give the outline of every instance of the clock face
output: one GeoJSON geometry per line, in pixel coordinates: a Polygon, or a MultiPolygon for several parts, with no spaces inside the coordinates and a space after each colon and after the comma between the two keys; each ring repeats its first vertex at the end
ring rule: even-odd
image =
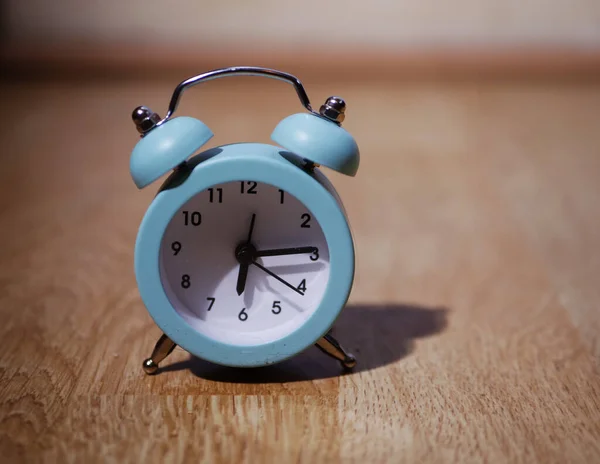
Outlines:
{"type": "Polygon", "coordinates": [[[252,346],[266,344],[280,339],[295,331],[306,322],[318,307],[323,298],[329,277],[329,250],[321,227],[307,207],[289,193],[271,185],[252,181],[238,181],[216,185],[199,193],[186,202],[172,218],[162,239],[160,255],[160,269],[162,284],[173,307],[193,329],[214,340],[233,345],[252,346]]]}

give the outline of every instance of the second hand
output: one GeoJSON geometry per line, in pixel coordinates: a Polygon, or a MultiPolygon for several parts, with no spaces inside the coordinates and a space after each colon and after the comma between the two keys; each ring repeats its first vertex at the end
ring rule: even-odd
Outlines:
{"type": "Polygon", "coordinates": [[[304,293],[271,271],[258,263],[256,261],[252,261],[252,263],[265,272],[279,281],[299,294],[303,296],[304,296],[304,293]]]}

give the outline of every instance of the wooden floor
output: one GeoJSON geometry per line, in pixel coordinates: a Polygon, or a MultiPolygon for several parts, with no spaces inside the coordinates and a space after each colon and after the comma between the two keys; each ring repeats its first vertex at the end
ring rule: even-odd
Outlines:
{"type": "MultiPolygon", "coordinates": [[[[177,349],[158,376],[147,377],[140,367],[160,334],[141,302],[133,276],[133,245],[140,220],[156,191],[155,185],[139,192],[129,178],[128,159],[137,136],[129,117],[132,108],[143,103],[163,114],[178,76],[158,82],[125,81],[2,83],[0,178],[0,451],[3,462],[227,462],[236,463],[557,462],[600,463],[600,84],[488,82],[305,82],[315,103],[334,93],[345,97],[349,105],[345,127],[356,136],[363,156],[357,178],[330,175],[348,209],[357,245],[357,277],[351,299],[334,329],[338,339],[359,357],[356,372],[343,376],[338,365],[314,348],[291,360],[265,369],[239,370],[209,365],[177,349]]],[[[278,120],[301,109],[290,87],[252,79],[217,83],[187,93],[180,113],[201,117],[216,132],[215,145],[237,141],[265,141],[278,120]]]]}

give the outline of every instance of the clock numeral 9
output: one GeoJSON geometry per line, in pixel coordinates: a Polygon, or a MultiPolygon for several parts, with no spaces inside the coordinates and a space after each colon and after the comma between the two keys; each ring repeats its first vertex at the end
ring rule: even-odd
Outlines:
{"type": "Polygon", "coordinates": [[[281,313],[282,309],[280,305],[281,303],[281,301],[274,301],[273,304],[272,309],[272,313],[277,315],[281,313]]]}
{"type": "Polygon", "coordinates": [[[201,215],[198,211],[194,211],[190,213],[189,211],[183,211],[184,221],[184,225],[189,225],[198,226],[201,224],[202,220],[201,215]]]}
{"type": "Polygon", "coordinates": [[[244,194],[244,193],[249,194],[257,194],[256,187],[257,189],[257,182],[253,181],[241,181],[241,193],[244,194]],[[246,183],[248,187],[247,189],[246,187],[246,183]]]}
{"type": "Polygon", "coordinates": [[[301,215],[301,218],[303,221],[301,225],[301,228],[309,228],[311,227],[310,223],[311,219],[312,219],[310,214],[306,213],[305,213],[301,215]]]}
{"type": "Polygon", "coordinates": [[[243,308],[239,314],[238,317],[241,322],[246,321],[248,318],[248,314],[245,312],[246,308],[243,308]]]}
{"type": "Polygon", "coordinates": [[[185,289],[188,289],[191,285],[190,276],[186,274],[185,273],[182,277],[181,283],[181,287],[185,289]]]}
{"type": "Polygon", "coordinates": [[[173,251],[174,256],[178,255],[182,248],[182,246],[180,242],[178,241],[176,241],[172,243],[171,247],[173,251]]]}

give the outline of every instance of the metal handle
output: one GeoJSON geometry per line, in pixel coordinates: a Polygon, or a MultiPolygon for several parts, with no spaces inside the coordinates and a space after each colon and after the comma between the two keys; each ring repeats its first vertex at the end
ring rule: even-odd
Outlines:
{"type": "Polygon", "coordinates": [[[312,110],[309,99],[303,86],[299,79],[290,74],[271,69],[258,67],[230,67],[211,71],[192,77],[181,82],[175,89],[171,98],[166,116],[156,125],[159,125],[169,120],[178,107],[179,101],[184,91],[189,88],[203,82],[223,77],[238,76],[262,76],[282,81],[287,82],[293,85],[300,100],[303,105],[310,113],[319,114],[312,110]]]}

